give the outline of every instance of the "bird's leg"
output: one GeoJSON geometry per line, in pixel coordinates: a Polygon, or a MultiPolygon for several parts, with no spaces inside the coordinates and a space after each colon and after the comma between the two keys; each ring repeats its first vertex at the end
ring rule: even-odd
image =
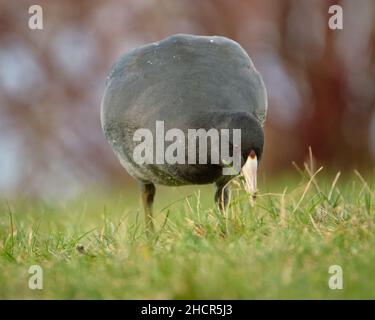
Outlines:
{"type": "Polygon", "coordinates": [[[144,213],[145,215],[146,229],[149,235],[154,230],[152,218],[152,208],[155,192],[155,187],[153,183],[141,183],[141,197],[143,205],[144,213]]]}
{"type": "Polygon", "coordinates": [[[215,201],[218,206],[220,210],[223,215],[225,214],[225,211],[229,202],[229,195],[230,197],[228,186],[226,186],[226,183],[218,182],[216,182],[216,184],[215,201]]]}

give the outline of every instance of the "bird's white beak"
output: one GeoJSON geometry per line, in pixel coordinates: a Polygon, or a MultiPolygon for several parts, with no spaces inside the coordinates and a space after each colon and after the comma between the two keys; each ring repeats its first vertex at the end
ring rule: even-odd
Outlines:
{"type": "Polygon", "coordinates": [[[256,193],[257,189],[257,170],[258,164],[257,157],[254,151],[251,151],[243,167],[242,168],[241,173],[243,176],[245,180],[245,190],[255,198],[256,193]]]}

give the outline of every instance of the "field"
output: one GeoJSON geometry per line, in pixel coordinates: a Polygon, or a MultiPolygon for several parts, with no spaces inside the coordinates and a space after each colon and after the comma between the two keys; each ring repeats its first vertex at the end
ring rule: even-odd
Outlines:
{"type": "Polygon", "coordinates": [[[364,175],[354,172],[344,175],[329,174],[323,170],[314,173],[307,167],[299,175],[270,182],[260,179],[259,194],[254,205],[239,187],[239,183],[234,183],[231,204],[225,218],[213,207],[212,187],[168,188],[157,188],[155,214],[156,234],[147,239],[143,226],[143,218],[138,201],[138,191],[135,186],[121,192],[89,191],[68,202],[56,201],[33,201],[25,199],[3,199],[1,203],[0,230],[0,299],[240,299],[285,298],[302,299],[313,298],[344,299],[375,298],[375,234],[374,181],[368,181],[369,174],[364,175]],[[43,289],[31,290],[28,285],[31,276],[28,272],[30,265],[40,265],[43,271],[43,289]],[[343,289],[330,290],[328,282],[331,275],[328,271],[331,265],[341,266],[343,274],[343,289]]]}

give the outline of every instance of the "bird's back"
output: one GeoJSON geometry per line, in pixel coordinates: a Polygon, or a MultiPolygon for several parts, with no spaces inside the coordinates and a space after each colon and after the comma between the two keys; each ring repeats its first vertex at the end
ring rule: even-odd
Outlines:
{"type": "Polygon", "coordinates": [[[113,67],[108,78],[106,91],[103,100],[103,120],[123,118],[134,122],[141,126],[157,120],[174,121],[182,116],[193,115],[203,112],[230,111],[239,111],[252,113],[262,124],[266,114],[267,104],[265,87],[251,60],[238,43],[223,37],[216,37],[185,35],[174,35],[164,40],[140,47],[121,57],[113,67]]]}

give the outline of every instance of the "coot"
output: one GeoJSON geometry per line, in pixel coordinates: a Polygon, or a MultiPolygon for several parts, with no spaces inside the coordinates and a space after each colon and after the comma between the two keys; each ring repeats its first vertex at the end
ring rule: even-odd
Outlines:
{"type": "Polygon", "coordinates": [[[224,37],[177,34],[160,41],[141,46],[122,56],[114,65],[108,76],[101,107],[101,122],[104,133],[119,160],[131,176],[140,181],[147,228],[152,229],[152,206],[156,184],[173,186],[216,183],[215,201],[223,212],[229,200],[227,182],[241,171],[245,179],[245,189],[253,194],[256,190],[256,175],[257,167],[262,155],[264,140],[263,129],[267,108],[266,90],[261,77],[247,54],[237,42],[224,37]],[[233,174],[224,173],[230,166],[221,153],[224,139],[229,149],[228,159],[235,159],[235,154],[239,155],[240,167],[233,170],[233,174]],[[174,148],[167,158],[168,148],[173,144],[174,148]],[[240,131],[240,142],[234,135],[240,131]],[[192,131],[196,135],[189,141],[192,131]],[[203,133],[203,140],[198,140],[202,138],[197,132],[203,133]],[[205,133],[207,141],[203,142],[205,133]]]}

